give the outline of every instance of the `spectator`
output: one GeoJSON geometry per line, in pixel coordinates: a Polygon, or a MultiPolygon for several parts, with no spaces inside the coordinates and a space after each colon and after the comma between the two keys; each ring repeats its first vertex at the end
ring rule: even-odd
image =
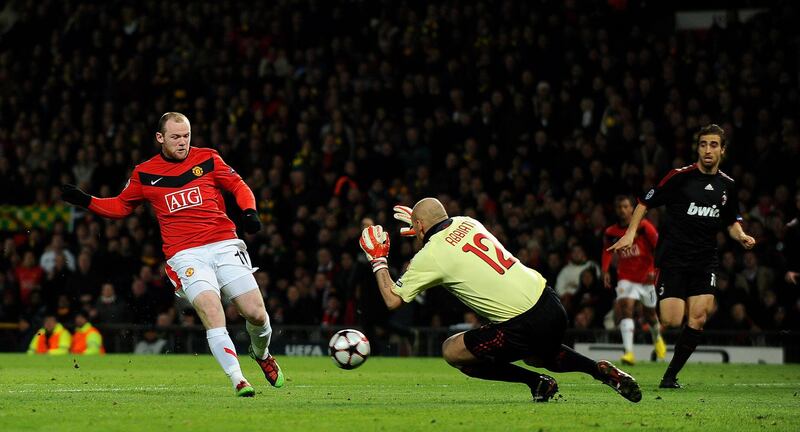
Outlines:
{"type": "Polygon", "coordinates": [[[41,284],[44,278],[44,272],[42,268],[36,264],[35,254],[31,251],[27,251],[23,256],[22,262],[14,270],[14,275],[19,287],[19,296],[20,302],[24,305],[31,305],[31,296],[33,292],[41,289],[41,284]]]}
{"type": "Polygon", "coordinates": [[[315,315],[315,309],[313,305],[307,297],[302,295],[298,287],[294,285],[288,287],[286,303],[284,310],[284,324],[307,324],[319,322],[315,315]]]}
{"type": "Polygon", "coordinates": [[[550,285],[556,282],[558,277],[559,273],[563,266],[561,256],[557,251],[551,251],[547,253],[547,258],[542,273],[543,277],[547,280],[550,285]]]}
{"type": "Polygon", "coordinates": [[[750,336],[750,332],[760,330],[749,316],[745,304],[739,303],[732,305],[730,313],[731,319],[727,329],[738,332],[735,338],[738,345],[748,345],[751,343],[750,336]]]}
{"type": "Polygon", "coordinates": [[[63,256],[65,260],[67,268],[71,271],[75,271],[76,267],[76,261],[75,257],[65,246],[64,240],[62,234],[54,234],[52,237],[51,242],[41,256],[39,264],[44,270],[44,271],[49,273],[53,271],[58,256],[63,256]]]}
{"type": "Polygon", "coordinates": [[[606,315],[611,311],[614,299],[613,291],[605,288],[596,275],[595,269],[587,268],[580,273],[580,281],[578,289],[573,298],[573,302],[578,310],[585,308],[592,308],[594,319],[590,322],[590,326],[594,328],[604,328],[603,323],[606,315]]]}
{"type": "Polygon", "coordinates": [[[101,282],[96,269],[92,264],[92,256],[88,251],[84,251],[79,254],[77,261],[77,271],[69,276],[66,283],[66,289],[69,300],[77,305],[80,301],[80,297],[87,296],[96,299],[100,289],[101,282]]]}
{"type": "Polygon", "coordinates": [[[151,327],[146,330],[143,334],[143,340],[140,340],[136,345],[134,349],[134,354],[143,355],[163,354],[166,350],[167,340],[161,336],[155,328],[151,327]]]}
{"type": "Polygon", "coordinates": [[[102,285],[100,294],[95,303],[94,312],[90,317],[96,322],[104,324],[112,324],[129,322],[129,311],[128,306],[125,301],[120,298],[116,295],[116,289],[112,283],[107,282],[102,285]]]}
{"type": "Polygon", "coordinates": [[[136,324],[151,324],[155,322],[156,314],[156,308],[153,302],[153,299],[149,292],[147,285],[142,279],[136,278],[131,285],[131,297],[129,305],[129,309],[131,313],[132,322],[136,324]]]}
{"type": "Polygon", "coordinates": [[[331,328],[341,324],[341,305],[338,297],[332,295],[327,298],[326,306],[323,311],[323,313],[320,321],[323,328],[331,328]]]}
{"type": "Polygon", "coordinates": [[[72,321],[74,315],[76,310],[72,303],[66,295],[61,295],[57,297],[56,302],[55,312],[54,313],[57,321],[62,322],[67,322],[72,321]]]}
{"type": "Polygon", "coordinates": [[[748,251],[744,253],[744,265],[740,275],[747,285],[747,291],[751,298],[750,305],[755,307],[764,292],[769,291],[775,282],[774,273],[771,269],[760,266],[756,254],[752,251],[748,251]]]}
{"type": "Polygon", "coordinates": [[[87,316],[84,312],[76,312],[74,322],[75,328],[69,353],[81,355],[94,355],[105,354],[105,349],[103,343],[103,338],[99,331],[88,321],[87,316]]]}
{"type": "Polygon", "coordinates": [[[22,352],[26,352],[29,346],[31,339],[34,338],[34,328],[29,320],[25,318],[20,318],[17,322],[18,326],[16,334],[18,344],[14,347],[14,351],[22,352]]]}
{"type": "Polygon", "coordinates": [[[68,295],[67,288],[68,282],[72,274],[66,263],[66,257],[62,252],[55,255],[53,264],[50,269],[46,271],[42,289],[44,297],[52,302],[47,307],[54,307],[56,304],[52,301],[63,295],[68,295]]]}
{"type": "Polygon", "coordinates": [[[70,333],[61,323],[57,321],[54,314],[48,314],[44,319],[43,326],[34,336],[29,345],[28,354],[61,355],[67,354],[71,345],[72,337],[70,333]]]}
{"type": "Polygon", "coordinates": [[[556,282],[555,290],[568,310],[571,308],[573,303],[572,298],[579,289],[581,274],[584,270],[589,269],[595,273],[596,279],[599,278],[599,266],[594,262],[588,259],[583,247],[577,244],[570,247],[570,261],[561,270],[558,275],[556,282]]]}

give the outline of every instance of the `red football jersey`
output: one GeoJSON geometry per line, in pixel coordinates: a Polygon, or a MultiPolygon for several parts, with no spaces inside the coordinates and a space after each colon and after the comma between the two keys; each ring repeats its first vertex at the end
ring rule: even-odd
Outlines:
{"type": "Polygon", "coordinates": [[[118,196],[111,198],[92,197],[89,210],[101,216],[112,218],[122,218],[130,215],[135,208],[144,201],[149,202],[155,211],[160,226],[164,253],[168,259],[181,250],[236,238],[235,224],[227,217],[221,188],[235,194],[237,204],[243,209],[256,209],[254,194],[239,175],[212,149],[191,147],[188,155],[182,162],[165,159],[161,153],[135,167],[131,177],[123,190],[118,196]]]}
{"type": "MultiPolygon", "coordinates": [[[[616,266],[618,280],[626,280],[637,283],[653,283],[654,265],[654,252],[658,239],[658,234],[654,226],[644,218],[639,225],[637,235],[630,249],[619,252],[616,266]]],[[[606,229],[604,235],[604,245],[602,259],[602,270],[607,273],[612,260],[612,253],[606,250],[625,234],[627,227],[615,224],[606,229]]]]}

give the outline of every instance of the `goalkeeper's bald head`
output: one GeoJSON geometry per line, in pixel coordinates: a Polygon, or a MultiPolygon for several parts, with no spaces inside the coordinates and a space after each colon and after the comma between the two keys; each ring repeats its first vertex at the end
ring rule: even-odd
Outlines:
{"type": "Polygon", "coordinates": [[[419,239],[423,239],[426,231],[431,227],[438,223],[447,219],[448,215],[442,203],[437,198],[427,197],[417,202],[413,208],[411,216],[412,224],[416,230],[416,235],[419,239]]]}

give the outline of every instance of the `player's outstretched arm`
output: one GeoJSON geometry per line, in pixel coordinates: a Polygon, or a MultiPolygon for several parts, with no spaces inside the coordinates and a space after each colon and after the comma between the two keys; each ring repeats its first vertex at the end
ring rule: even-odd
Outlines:
{"type": "Polygon", "coordinates": [[[748,235],[744,232],[742,226],[738,221],[728,226],[728,232],[731,237],[742,245],[747,250],[751,249],[755,246],[756,242],[753,237],[748,235]]]}
{"type": "Polygon", "coordinates": [[[388,269],[384,268],[375,273],[375,275],[381,294],[388,309],[393,310],[398,308],[404,304],[403,299],[393,292],[392,289],[395,283],[392,279],[388,269]]]}
{"type": "Polygon", "coordinates": [[[365,254],[371,265],[382,296],[387,307],[391,310],[398,308],[403,304],[403,299],[392,291],[392,287],[394,283],[388,270],[388,257],[390,246],[390,240],[389,236],[380,225],[376,226],[370,226],[364,229],[359,240],[359,244],[365,254]]]}
{"type": "Polygon", "coordinates": [[[104,217],[119,219],[130,215],[133,211],[144,199],[142,188],[138,174],[135,169],[121,193],[115,197],[105,198],[92,197],[91,203],[88,209],[94,213],[104,217]]]}
{"type": "Polygon", "coordinates": [[[125,217],[131,214],[138,205],[142,198],[141,189],[140,185],[132,176],[125,188],[118,196],[110,198],[100,198],[89,195],[76,186],[69,184],[65,184],[61,186],[62,198],[66,203],[86,208],[90,211],[101,216],[116,219],[125,217]]]}
{"type": "Polygon", "coordinates": [[[634,210],[630,223],[623,237],[606,250],[610,251],[625,250],[630,248],[633,244],[638,228],[648,209],[645,205],[639,203],[634,210]]]}

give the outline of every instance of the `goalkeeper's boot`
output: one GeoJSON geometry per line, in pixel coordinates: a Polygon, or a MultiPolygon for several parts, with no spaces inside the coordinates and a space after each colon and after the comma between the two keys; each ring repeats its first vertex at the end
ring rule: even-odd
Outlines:
{"type": "Polygon", "coordinates": [[[664,376],[661,381],[659,385],[659,388],[670,389],[678,389],[682,388],[681,384],[678,381],[677,377],[674,377],[664,376]]]}
{"type": "Polygon", "coordinates": [[[641,391],[637,382],[632,376],[619,369],[609,362],[605,360],[597,361],[597,367],[601,381],[616,391],[622,396],[632,402],[639,402],[642,397],[641,391]]]}
{"type": "Polygon", "coordinates": [[[237,398],[238,397],[255,397],[255,391],[253,387],[246,380],[242,380],[235,388],[237,398]]]}
{"type": "Polygon", "coordinates": [[[546,402],[553,398],[558,392],[558,385],[556,380],[550,376],[542,374],[536,384],[530,386],[532,397],[534,402],[546,402]]]}
{"type": "Polygon", "coordinates": [[[625,365],[634,366],[636,361],[634,353],[631,351],[632,352],[627,352],[620,358],[620,362],[625,365]]]}
{"type": "Polygon", "coordinates": [[[660,335],[654,343],[654,351],[656,355],[656,360],[660,362],[665,360],[667,349],[666,345],[662,337],[660,335]]]}
{"type": "Polygon", "coordinates": [[[251,345],[249,348],[249,354],[258,364],[262,370],[267,381],[274,387],[278,388],[282,387],[285,383],[284,375],[273,356],[269,355],[265,359],[261,359],[256,356],[251,345]]]}

